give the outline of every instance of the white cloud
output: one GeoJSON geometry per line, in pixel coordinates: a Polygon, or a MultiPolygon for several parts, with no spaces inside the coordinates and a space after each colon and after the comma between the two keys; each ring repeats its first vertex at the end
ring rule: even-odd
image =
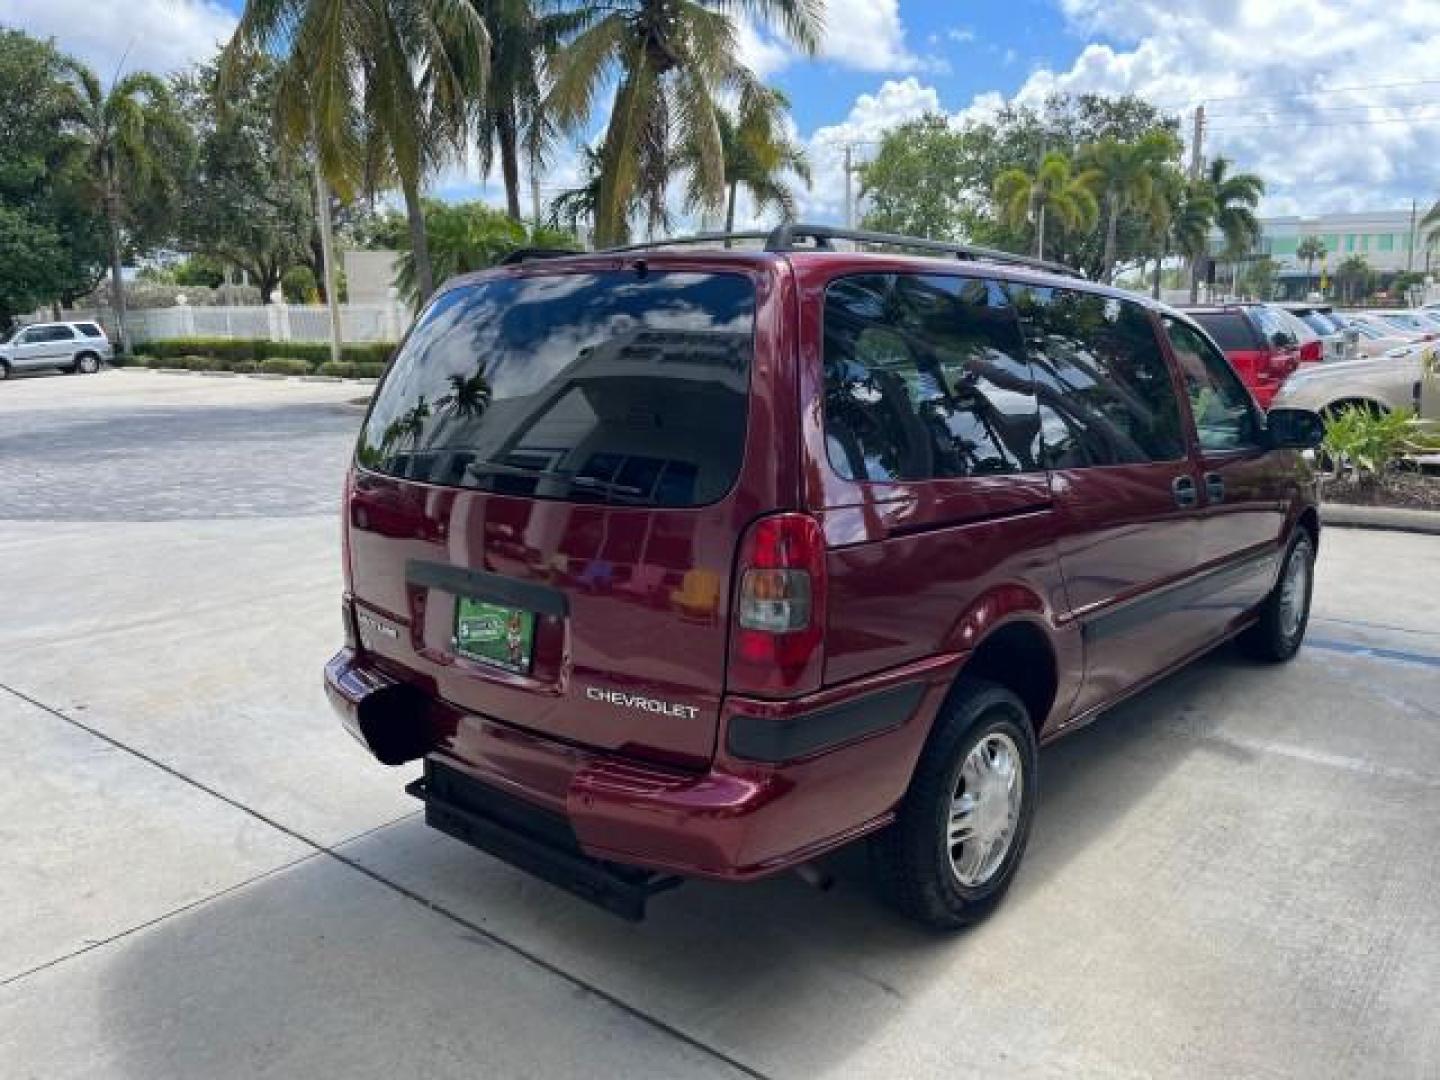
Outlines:
{"type": "MultiPolygon", "coordinates": [[[[948,71],[950,65],[940,56],[918,56],[909,49],[899,10],[899,0],[828,0],[825,7],[824,32],[818,55],[845,67],[862,71],[892,73],[948,71]]],[[[740,16],[737,27],[739,58],[764,78],[802,60],[801,54],[767,27],[759,27],[747,17],[740,16]]],[[[930,35],[932,47],[940,42],[936,35],[930,35]]]]}
{"type": "Polygon", "coordinates": [[[977,37],[976,30],[965,26],[957,26],[947,29],[946,35],[951,41],[962,44],[975,41],[977,37]]]}
{"type": "Polygon", "coordinates": [[[0,22],[39,37],[54,37],[60,50],[89,64],[107,86],[123,59],[124,71],[148,70],[163,75],[201,60],[209,59],[232,32],[237,17],[215,0],[117,0],[97,3],[89,0],[0,0],[0,22]]]}
{"type": "Polygon", "coordinates": [[[1187,138],[1194,104],[1206,99],[1210,122],[1204,150],[1208,156],[1222,154],[1266,179],[1270,188],[1261,210],[1274,214],[1393,208],[1440,195],[1433,164],[1440,156],[1440,84],[1416,85],[1421,80],[1435,80],[1434,43],[1440,39],[1440,3],[1395,3],[1373,0],[1198,0],[1180,9],[1162,0],[1061,0],[1062,9],[1076,31],[1120,43],[1120,47],[1091,42],[1065,71],[1036,70],[1014,96],[1035,103],[1054,91],[1134,92],[1185,117],[1187,138]]]}
{"type": "Polygon", "coordinates": [[[900,80],[887,80],[874,94],[862,94],[855,102],[845,120],[819,129],[812,134],[808,146],[813,177],[813,189],[801,197],[803,216],[811,220],[844,220],[844,147],[848,144],[855,147],[854,160],[858,162],[870,157],[884,130],[927,113],[942,111],[938,91],[911,75],[900,80]]]}

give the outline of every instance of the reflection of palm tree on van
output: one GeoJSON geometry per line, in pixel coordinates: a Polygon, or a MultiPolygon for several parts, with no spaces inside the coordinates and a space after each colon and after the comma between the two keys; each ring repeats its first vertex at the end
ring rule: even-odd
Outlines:
{"type": "Polygon", "coordinates": [[[468,378],[459,374],[449,376],[450,391],[438,398],[435,403],[436,412],[451,411],[457,416],[465,418],[480,417],[492,402],[492,390],[483,372],[478,371],[468,378]]]}
{"type": "Polygon", "coordinates": [[[411,451],[418,450],[420,438],[425,430],[426,420],[431,416],[431,407],[422,394],[417,399],[415,405],[391,422],[385,429],[382,438],[382,449],[387,452],[407,437],[412,442],[411,451]]]}

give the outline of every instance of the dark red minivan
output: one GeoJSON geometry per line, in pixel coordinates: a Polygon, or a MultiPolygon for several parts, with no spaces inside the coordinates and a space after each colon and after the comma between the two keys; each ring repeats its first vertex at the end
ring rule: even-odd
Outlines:
{"type": "Polygon", "coordinates": [[[432,825],[627,917],[639,918],[650,895],[689,876],[744,881],[808,865],[833,849],[869,837],[884,890],[904,912],[941,927],[970,923],[997,902],[1016,871],[1036,804],[1036,749],[1233,635],[1269,660],[1293,656],[1305,632],[1319,526],[1311,476],[1300,451],[1318,442],[1319,418],[1291,409],[1262,414],[1211,339],[1184,315],[1053,266],[997,252],[816,226],[782,226],[760,250],[723,249],[713,238],[520,262],[450,282],[423,310],[374,396],[344,491],[345,646],[326,666],[326,686],[348,729],[384,763],[425,762],[413,786],[432,825]]]}

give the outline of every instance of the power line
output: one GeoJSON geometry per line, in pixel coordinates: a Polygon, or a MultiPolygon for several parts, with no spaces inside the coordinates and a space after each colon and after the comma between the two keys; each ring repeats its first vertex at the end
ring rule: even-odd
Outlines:
{"type": "Polygon", "coordinates": [[[1157,108],[1178,108],[1192,107],[1201,101],[1207,104],[1226,101],[1256,101],[1290,99],[1321,96],[1349,92],[1403,87],[1440,85],[1440,79],[1424,79],[1383,83],[1361,84],[1312,90],[1257,94],[1253,93],[1192,98],[1167,102],[1151,102],[1157,108]]]}
{"type": "Polygon", "coordinates": [[[1420,124],[1440,122],[1440,113],[1431,115],[1384,118],[1356,119],[1317,123],[1308,123],[1302,119],[1292,119],[1272,122],[1223,126],[1218,124],[1210,130],[1216,133],[1224,133],[1286,129],[1312,130],[1317,129],[1349,127],[1368,127],[1395,124],[1420,124]]]}

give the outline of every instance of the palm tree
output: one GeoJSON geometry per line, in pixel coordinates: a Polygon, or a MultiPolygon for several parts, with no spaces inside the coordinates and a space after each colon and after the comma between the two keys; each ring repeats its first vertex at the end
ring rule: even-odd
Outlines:
{"type": "MultiPolygon", "coordinates": [[[[602,167],[602,157],[599,151],[588,146],[582,148],[583,167],[580,186],[562,191],[551,201],[545,223],[553,228],[564,229],[579,235],[583,227],[593,235],[598,207],[602,167]]],[[[629,236],[622,233],[616,242],[623,243],[629,236]]]]}
{"type": "Polygon", "coordinates": [[[1054,212],[1064,231],[1087,232],[1098,222],[1099,206],[1095,193],[1101,182],[1099,171],[1085,168],[1076,174],[1068,157],[1056,150],[1046,154],[1033,176],[1021,168],[1007,169],[996,177],[993,196],[1000,209],[1002,218],[1013,228],[1023,228],[1033,216],[1035,220],[1035,256],[1043,259],[1047,211],[1054,212]]]}
{"type": "Polygon", "coordinates": [[[80,63],[67,61],[62,71],[65,99],[62,109],[66,124],[81,142],[107,223],[113,307],[117,318],[121,352],[129,352],[126,299],[121,277],[122,233],[125,217],[141,200],[167,203],[179,187],[173,169],[189,142],[189,135],[168,88],[159,78],[147,73],[134,73],[117,80],[106,93],[95,74],[80,63]]]}
{"type": "MultiPolygon", "coordinates": [[[[1254,212],[1265,189],[1264,181],[1253,173],[1230,173],[1232,162],[1225,157],[1216,157],[1209,165],[1203,177],[1203,182],[1214,205],[1214,224],[1222,234],[1226,254],[1237,268],[1240,259],[1251,251],[1260,235],[1261,228],[1254,212]]],[[[1191,274],[1191,301],[1198,299],[1198,276],[1196,264],[1192,261],[1191,274]]]]}
{"type": "Polygon", "coordinates": [[[1314,262],[1318,259],[1323,260],[1327,252],[1323,243],[1318,236],[1310,235],[1301,239],[1297,246],[1296,252],[1297,258],[1304,260],[1306,265],[1307,292],[1310,287],[1314,262]]]}
{"type": "Polygon", "coordinates": [[[488,174],[498,158],[509,216],[516,221],[521,221],[519,166],[522,144],[533,175],[546,156],[557,132],[545,107],[545,71],[564,40],[585,24],[587,17],[583,5],[572,11],[538,11],[540,0],[471,0],[490,33],[489,75],[478,118],[477,139],[482,173],[488,174]]]}
{"type": "MultiPolygon", "coordinates": [[[[755,85],[746,88],[734,112],[721,107],[716,110],[722,154],[725,190],[724,231],[733,233],[738,192],[743,187],[758,214],[775,208],[783,221],[793,220],[796,214],[796,197],[785,176],[792,173],[808,188],[812,179],[805,149],[791,140],[784,129],[784,119],[789,106],[788,98],[778,89],[755,85]]],[[[709,209],[711,193],[702,187],[704,147],[687,144],[677,150],[676,165],[688,172],[686,203],[688,209],[709,209]]]]}
{"type": "Polygon", "coordinates": [[[1105,244],[1102,259],[1102,277],[1107,282],[1112,281],[1117,258],[1116,245],[1120,215],[1137,210],[1148,213],[1164,166],[1178,154],[1179,142],[1169,131],[1151,131],[1131,143],[1111,138],[1104,139],[1086,148],[1082,160],[1099,173],[1103,187],[1106,218],[1105,244]]]}
{"type": "Polygon", "coordinates": [[[1347,301],[1353,302],[1358,298],[1358,294],[1364,291],[1373,274],[1372,268],[1364,255],[1357,253],[1349,256],[1339,264],[1336,270],[1336,279],[1347,301]]]}
{"type": "MultiPolygon", "coordinates": [[[[426,199],[423,208],[432,269],[438,282],[495,265],[507,254],[521,247],[573,247],[576,241],[569,234],[539,226],[528,226],[480,202],[450,204],[426,199]]],[[[415,303],[419,296],[418,264],[413,248],[402,247],[397,263],[395,285],[401,296],[415,303]]]]}
{"type": "Polygon", "coordinates": [[[1204,252],[1208,242],[1208,234],[1214,218],[1214,204],[1204,183],[1188,180],[1175,165],[1168,165],[1157,174],[1147,215],[1151,234],[1156,243],[1155,269],[1151,294],[1158,299],[1161,291],[1163,263],[1170,254],[1177,252],[1191,259],[1204,252]]]}
{"type": "Polygon", "coordinates": [[[344,195],[366,171],[396,178],[402,191],[415,264],[417,292],[422,303],[434,289],[420,191],[423,179],[441,165],[462,155],[488,71],[489,36],[477,10],[464,0],[248,0],[231,41],[226,47],[222,70],[233,71],[246,51],[273,53],[283,62],[276,105],[283,134],[295,144],[313,142],[323,177],[344,195]]]}
{"type": "Polygon", "coordinates": [[[822,0],[613,0],[586,9],[586,25],[557,58],[548,104],[560,130],[575,131],[589,119],[596,94],[613,76],[618,83],[607,130],[600,149],[602,164],[595,225],[597,243],[604,245],[623,237],[631,207],[642,206],[653,226],[664,217],[666,187],[673,171],[676,146],[696,149],[695,189],[705,194],[707,205],[719,206],[725,193],[724,165],[716,101],[722,91],[744,93],[755,85],[755,76],[735,59],[737,45],[735,17],[742,14],[775,22],[790,40],[808,54],[819,48],[822,0]]]}

